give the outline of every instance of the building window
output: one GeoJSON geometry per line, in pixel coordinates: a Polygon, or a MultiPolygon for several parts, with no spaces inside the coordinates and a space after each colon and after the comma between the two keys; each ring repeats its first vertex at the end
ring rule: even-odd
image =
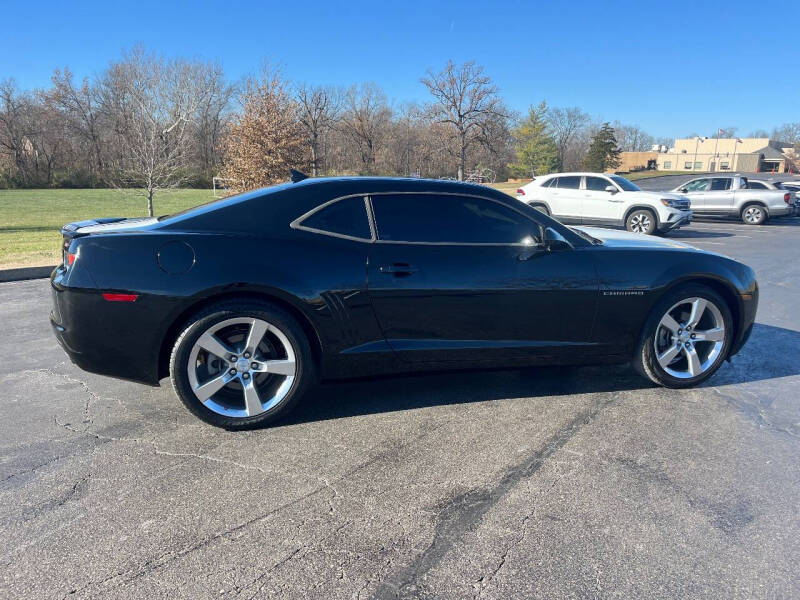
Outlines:
{"type": "Polygon", "coordinates": [[[728,161],[722,161],[720,164],[720,169],[723,170],[729,170],[730,166],[728,161]]]}
{"type": "Polygon", "coordinates": [[[667,170],[671,169],[672,164],[671,161],[665,161],[663,164],[663,169],[667,170]]]}
{"type": "Polygon", "coordinates": [[[694,168],[695,170],[699,170],[702,169],[702,162],[695,162],[694,164],[694,168]]]}
{"type": "Polygon", "coordinates": [[[692,167],[692,162],[690,161],[686,161],[684,165],[684,168],[687,169],[691,169],[692,167]]]}

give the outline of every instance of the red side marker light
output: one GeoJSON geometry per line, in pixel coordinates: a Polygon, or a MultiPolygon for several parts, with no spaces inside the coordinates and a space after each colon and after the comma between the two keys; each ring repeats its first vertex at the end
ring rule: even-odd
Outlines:
{"type": "Polygon", "coordinates": [[[518,188],[516,192],[518,196],[519,195],[526,195],[524,189],[522,188],[518,188]]]}
{"type": "Polygon", "coordinates": [[[103,293],[102,296],[106,301],[115,302],[135,302],[139,296],[136,294],[106,293],[105,293],[103,293]]]}

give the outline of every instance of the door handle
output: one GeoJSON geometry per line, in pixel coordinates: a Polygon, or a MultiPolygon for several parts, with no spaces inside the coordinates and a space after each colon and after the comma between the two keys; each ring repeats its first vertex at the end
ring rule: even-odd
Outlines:
{"type": "Polygon", "coordinates": [[[406,263],[395,263],[393,264],[380,266],[378,269],[381,273],[390,274],[397,276],[406,276],[417,272],[418,269],[406,263]]]}
{"type": "Polygon", "coordinates": [[[625,200],[619,199],[609,198],[608,200],[609,202],[620,203],[624,201],[625,200]]]}

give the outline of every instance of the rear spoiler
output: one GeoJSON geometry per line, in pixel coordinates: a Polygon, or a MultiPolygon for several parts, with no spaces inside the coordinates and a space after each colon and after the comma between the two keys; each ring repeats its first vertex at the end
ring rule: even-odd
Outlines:
{"type": "Polygon", "coordinates": [[[117,222],[125,220],[127,217],[111,217],[107,218],[102,218],[73,222],[64,225],[61,230],[62,235],[66,237],[75,237],[76,233],[80,228],[95,225],[117,222]]]}

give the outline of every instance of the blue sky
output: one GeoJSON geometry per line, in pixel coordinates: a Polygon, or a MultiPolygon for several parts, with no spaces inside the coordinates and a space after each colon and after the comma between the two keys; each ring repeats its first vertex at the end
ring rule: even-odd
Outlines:
{"type": "Polygon", "coordinates": [[[427,100],[419,79],[429,67],[439,68],[450,58],[458,62],[474,59],[484,66],[512,108],[520,111],[544,98],[553,106],[579,106],[597,118],[640,125],[655,136],[683,136],[691,132],[710,134],[719,127],[738,126],[740,135],[800,119],[800,2],[793,0],[761,5],[750,2],[629,2],[575,0],[571,2],[402,2],[187,2],[151,1],[4,2],[4,25],[0,43],[0,78],[13,77],[25,88],[46,86],[54,68],[68,66],[79,76],[98,74],[109,61],[137,43],[159,53],[218,60],[232,79],[253,71],[264,58],[281,65],[288,77],[313,83],[344,84],[367,81],[379,83],[394,101],[427,100]]]}

